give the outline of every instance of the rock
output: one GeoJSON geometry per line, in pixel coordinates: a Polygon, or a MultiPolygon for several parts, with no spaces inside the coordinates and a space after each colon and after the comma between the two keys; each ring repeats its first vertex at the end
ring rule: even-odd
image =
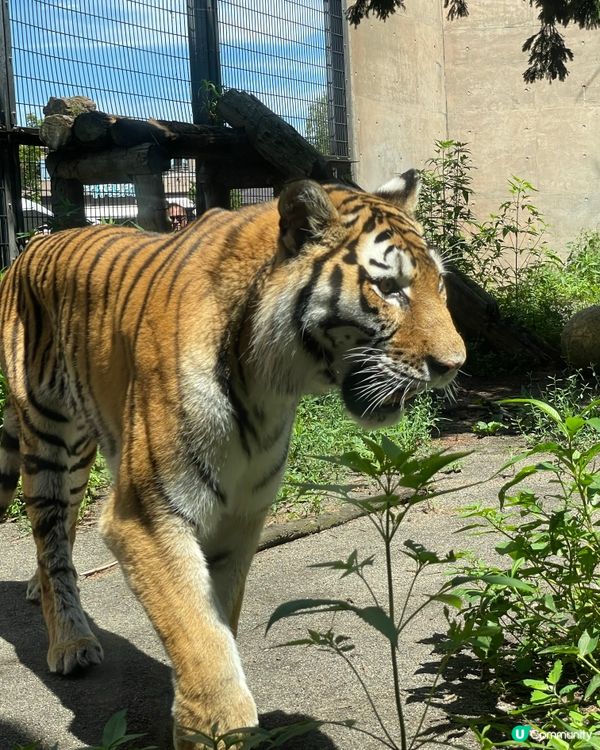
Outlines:
{"type": "Polygon", "coordinates": [[[600,304],[585,308],[574,315],[566,324],[561,337],[561,341],[563,353],[568,362],[576,367],[586,367],[592,365],[600,366],[600,304]]]}
{"type": "Polygon", "coordinates": [[[54,114],[46,117],[40,127],[39,136],[41,141],[52,150],[55,151],[65,146],[72,139],[72,126],[75,118],[66,115],[54,114]]]}
{"type": "Polygon", "coordinates": [[[95,111],[97,108],[95,102],[89,98],[84,96],[75,96],[71,97],[51,97],[43,110],[44,115],[67,115],[75,118],[77,115],[87,111],[95,111]]]}

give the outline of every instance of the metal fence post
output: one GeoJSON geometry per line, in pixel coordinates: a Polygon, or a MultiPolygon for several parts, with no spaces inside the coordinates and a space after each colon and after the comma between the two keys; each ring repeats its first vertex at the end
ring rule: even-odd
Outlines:
{"type": "MultiPolygon", "coordinates": [[[[217,0],[187,0],[190,60],[192,113],[194,124],[215,124],[211,109],[221,89],[221,78],[218,33],[218,19],[217,0]]],[[[196,160],[196,206],[198,215],[207,209],[216,206],[229,207],[229,190],[217,182],[210,164],[196,160]]]]}
{"type": "Polygon", "coordinates": [[[331,155],[343,158],[348,157],[348,141],[344,42],[344,18],[341,0],[324,0],[324,7],[327,63],[327,79],[328,89],[327,93],[330,146],[331,155]]]}
{"type": "Polygon", "coordinates": [[[0,226],[0,244],[1,266],[7,266],[18,254],[17,233],[23,229],[21,195],[19,152],[18,144],[10,137],[16,122],[16,103],[14,85],[8,0],[0,0],[0,226]]]}

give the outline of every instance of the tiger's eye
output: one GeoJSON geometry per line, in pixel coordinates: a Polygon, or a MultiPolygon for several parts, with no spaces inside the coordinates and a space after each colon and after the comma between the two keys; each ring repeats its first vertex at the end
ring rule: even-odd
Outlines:
{"type": "Polygon", "coordinates": [[[380,290],[384,295],[388,295],[396,293],[400,290],[399,286],[396,280],[390,277],[379,279],[377,283],[380,290]]]}

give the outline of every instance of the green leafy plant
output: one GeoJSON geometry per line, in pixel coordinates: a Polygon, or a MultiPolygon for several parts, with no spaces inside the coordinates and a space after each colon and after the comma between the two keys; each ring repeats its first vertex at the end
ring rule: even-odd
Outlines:
{"type": "MultiPolygon", "coordinates": [[[[358,450],[362,445],[360,428],[346,416],[340,397],[332,393],[321,396],[308,396],[302,399],[298,408],[293,430],[285,479],[278,497],[278,503],[293,501],[299,511],[303,509],[312,512],[318,512],[322,505],[322,497],[315,493],[309,496],[299,491],[298,486],[308,482],[330,482],[340,480],[347,472],[342,465],[321,461],[320,456],[348,450],[358,450]]],[[[398,424],[383,431],[391,440],[397,441],[404,449],[417,449],[421,451],[427,448],[438,420],[439,403],[431,393],[425,393],[414,399],[398,424]]]]}
{"type": "Polygon", "coordinates": [[[474,261],[470,243],[471,228],[474,224],[474,218],[469,205],[470,200],[473,194],[471,173],[474,169],[471,160],[470,151],[466,143],[453,140],[437,140],[434,147],[435,156],[427,162],[426,169],[421,172],[422,183],[418,208],[418,217],[424,228],[429,242],[440,251],[445,260],[449,261],[469,274],[474,271],[474,261]]]}
{"type": "Polygon", "coordinates": [[[560,346],[560,335],[565,324],[574,313],[583,308],[598,302],[598,287],[600,275],[600,232],[589,231],[581,234],[569,247],[569,253],[565,261],[547,252],[540,260],[525,267],[520,272],[518,297],[512,293],[510,287],[495,291],[501,310],[506,317],[529,328],[556,347],[560,346]]]}
{"type": "MultiPolygon", "coordinates": [[[[19,161],[21,173],[21,184],[24,197],[36,202],[40,201],[42,196],[41,191],[42,184],[41,169],[41,163],[45,156],[46,151],[43,147],[35,145],[19,145],[19,161]]],[[[26,126],[30,128],[39,128],[43,121],[32,112],[30,112],[25,115],[26,126]]]]}
{"type": "Polygon", "coordinates": [[[306,138],[319,152],[326,155],[331,152],[329,125],[328,102],[327,92],[325,91],[311,102],[308,107],[308,113],[306,119],[306,138]]]}
{"type": "MultiPolygon", "coordinates": [[[[564,323],[579,309],[598,302],[598,279],[600,275],[600,231],[587,231],[570,245],[568,258],[564,260],[551,249],[547,242],[547,225],[534,200],[537,189],[527,180],[514,176],[508,180],[509,197],[486,219],[477,221],[471,209],[473,165],[467,143],[451,140],[435,141],[435,154],[422,173],[422,186],[418,216],[429,242],[439,249],[445,260],[467,274],[497,299],[501,314],[513,323],[527,327],[549,343],[558,348],[564,323]]],[[[511,368],[515,362],[496,358],[486,366],[485,357],[478,347],[471,346],[471,361],[477,359],[475,369],[479,372],[511,368]]]]}
{"type": "MultiPolygon", "coordinates": [[[[145,736],[143,733],[127,734],[126,710],[121,710],[113,715],[104,726],[101,743],[97,746],[83,748],[83,750],[114,750],[130,743],[145,736]]],[[[147,747],[136,749],[137,750],[158,750],[157,746],[145,746],[147,747]]]]}
{"type": "MultiPolygon", "coordinates": [[[[160,750],[155,746],[137,747],[133,748],[130,743],[145,736],[143,733],[137,733],[131,734],[127,732],[126,710],[121,710],[110,717],[104,727],[100,744],[83,748],[80,750],[116,750],[118,748],[127,746],[127,750],[160,750]]],[[[32,743],[25,746],[17,746],[12,750],[39,750],[39,745],[36,743],[32,743]]],[[[59,746],[55,744],[52,750],[59,750],[59,746]]]]}
{"type": "Polygon", "coordinates": [[[501,430],[506,428],[506,425],[501,422],[492,420],[490,421],[477,421],[472,428],[473,433],[479,436],[491,436],[497,434],[501,430]]]}
{"type": "Polygon", "coordinates": [[[222,119],[218,113],[217,106],[224,93],[222,87],[207,79],[203,79],[201,82],[201,91],[203,99],[203,105],[207,113],[209,121],[213,124],[218,125],[222,124],[222,119]]]}
{"type": "Polygon", "coordinates": [[[551,256],[545,241],[546,224],[539,210],[533,202],[532,197],[537,190],[531,183],[514,175],[509,181],[509,198],[501,204],[497,213],[491,215],[489,219],[477,225],[472,237],[472,254],[479,263],[479,267],[475,269],[477,278],[483,286],[512,298],[513,304],[517,305],[520,301],[521,278],[524,269],[548,260],[558,260],[555,256],[551,256]]]}
{"type": "MultiPolygon", "coordinates": [[[[564,418],[574,417],[591,404],[592,416],[600,413],[600,409],[595,409],[593,402],[600,397],[600,374],[593,371],[574,370],[561,374],[552,374],[547,377],[541,386],[527,388],[524,397],[536,396],[539,400],[552,403],[554,407],[564,418]]],[[[525,400],[518,409],[513,409],[506,417],[519,433],[523,434],[530,445],[534,445],[540,442],[561,440],[562,434],[554,419],[525,400]]],[[[580,451],[596,439],[595,431],[587,427],[578,432],[574,438],[580,451]]]]}
{"type": "MultiPolygon", "coordinates": [[[[343,599],[304,599],[287,602],[278,607],[268,622],[267,631],[282,619],[313,613],[333,612],[350,614],[360,619],[376,632],[388,653],[392,670],[392,690],[399,730],[391,729],[383,719],[362,677],[348,656],[355,648],[351,638],[330,628],[324,631],[308,629],[307,636],[281,645],[311,647],[332,653],[343,660],[359,682],[378,725],[378,733],[371,733],[348,721],[342,724],[355,731],[376,739],[388,748],[406,750],[420,745],[419,736],[429,704],[428,700],[414,736],[409,739],[404,715],[398,654],[403,647],[403,638],[409,625],[425,608],[436,602],[448,607],[461,608],[461,599],[453,591],[456,582],[448,580],[434,593],[429,595],[417,606],[409,606],[416,581],[432,567],[456,562],[461,555],[451,552],[442,556],[411,540],[404,541],[402,554],[412,562],[413,574],[406,594],[400,599],[395,589],[393,577],[393,541],[401,526],[412,509],[445,492],[434,489],[433,482],[436,475],[468,454],[437,452],[419,458],[413,450],[405,450],[384,435],[377,441],[363,437],[363,451],[348,451],[338,457],[325,457],[326,461],[356,475],[359,479],[346,485],[307,485],[307,491],[327,492],[337,499],[364,510],[382,542],[386,586],[384,597],[380,600],[369,581],[368,571],[376,564],[374,555],[362,559],[356,549],[347,558],[317,563],[313,567],[339,571],[342,578],[351,575],[357,577],[364,586],[369,602],[365,607],[343,599]],[[361,497],[365,481],[369,481],[373,489],[369,497],[361,497]]],[[[432,689],[445,666],[443,659],[432,689]]]]}
{"type": "MultiPolygon", "coordinates": [[[[600,556],[600,419],[597,415],[600,401],[593,402],[576,414],[561,414],[553,405],[534,399],[510,399],[502,403],[530,406],[553,424],[555,437],[540,443],[510,461],[502,470],[519,466],[515,475],[500,488],[498,506],[471,505],[462,514],[471,521],[466,528],[478,534],[493,534],[501,539],[494,549],[507,563],[495,565],[472,559],[461,571],[467,580],[457,591],[467,604],[449,630],[449,644],[454,648],[461,641],[475,654],[496,681],[497,688],[513,707],[510,716],[526,716],[530,723],[539,717],[544,732],[566,726],[587,714],[598,725],[596,698],[600,687],[600,629],[597,616],[600,606],[600,589],[597,584],[597,567],[600,556]],[[528,479],[540,474],[547,476],[554,491],[542,497],[524,485],[528,479]],[[582,448],[580,438],[585,431],[596,436],[582,448]]],[[[481,734],[482,747],[491,747],[488,733],[481,734]]],[[[550,743],[548,747],[568,747],[550,743]]]]}

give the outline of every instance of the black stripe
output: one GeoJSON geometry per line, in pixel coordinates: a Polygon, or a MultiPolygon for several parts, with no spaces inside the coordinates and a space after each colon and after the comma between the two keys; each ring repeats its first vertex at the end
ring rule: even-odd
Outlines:
{"type": "Polygon", "coordinates": [[[283,434],[284,430],[289,429],[289,424],[288,420],[284,420],[281,424],[276,427],[270,434],[263,435],[261,436],[260,445],[261,449],[266,452],[272,448],[279,440],[283,434]]]}
{"type": "Polygon", "coordinates": [[[20,474],[19,472],[12,473],[8,473],[0,472],[0,486],[3,490],[10,491],[14,490],[17,486],[19,480],[20,474]]]}
{"type": "Polygon", "coordinates": [[[65,423],[69,421],[69,418],[64,415],[49,408],[40,403],[35,396],[32,390],[28,388],[27,393],[27,399],[41,415],[52,421],[61,423],[65,423]]]}
{"type": "Polygon", "coordinates": [[[191,225],[189,233],[185,238],[185,242],[178,247],[177,258],[179,262],[174,266],[167,294],[168,298],[172,296],[175,284],[179,279],[181,274],[184,269],[192,259],[197,251],[201,250],[210,243],[211,236],[232,219],[232,213],[222,209],[222,213],[214,214],[209,217],[202,216],[191,225]],[[210,222],[211,225],[207,227],[203,224],[210,222]]]}
{"type": "Polygon", "coordinates": [[[222,504],[226,504],[226,496],[217,479],[214,475],[210,467],[206,465],[205,461],[193,448],[189,441],[185,440],[185,452],[187,461],[198,474],[203,483],[211,490],[222,504]]]}
{"type": "Polygon", "coordinates": [[[28,429],[39,439],[51,445],[64,449],[68,453],[69,449],[68,446],[64,440],[53,433],[49,433],[39,429],[35,426],[27,412],[23,410],[22,417],[24,422],[28,429]]]}
{"type": "Polygon", "coordinates": [[[386,229],[375,236],[374,241],[375,243],[379,243],[385,241],[389,239],[393,236],[394,232],[390,229],[386,229]]]}
{"type": "Polygon", "coordinates": [[[330,275],[329,281],[331,289],[331,298],[330,303],[332,308],[335,312],[337,314],[339,310],[339,304],[341,295],[343,276],[342,270],[340,266],[336,264],[330,275]]]}
{"type": "Polygon", "coordinates": [[[23,494],[23,500],[26,506],[33,506],[39,509],[57,506],[67,507],[69,503],[61,498],[41,495],[31,496],[23,494]]]}
{"type": "Polygon", "coordinates": [[[71,447],[70,451],[71,455],[77,455],[80,453],[81,449],[85,447],[91,440],[90,435],[85,434],[74,443],[71,447]]]}
{"type": "MultiPolygon", "coordinates": [[[[55,539],[54,547],[58,546],[61,547],[65,544],[68,544],[64,527],[65,521],[65,514],[66,508],[59,505],[55,505],[45,509],[43,513],[31,519],[34,537],[41,539],[45,539],[54,531],[61,535],[60,539],[55,539]]],[[[46,549],[46,558],[56,554],[56,549],[50,550],[46,549]]]]}
{"type": "Polygon", "coordinates": [[[325,360],[328,364],[331,360],[331,355],[324,350],[314,338],[314,337],[305,330],[304,321],[304,317],[309,306],[313,290],[318,282],[326,262],[334,255],[338,252],[338,248],[334,248],[326,253],[314,262],[310,278],[298,295],[292,316],[292,321],[296,329],[304,348],[311,356],[317,360],[325,360]]]}
{"type": "Polygon", "coordinates": [[[218,564],[224,561],[232,554],[228,551],[221,551],[223,552],[216,553],[210,556],[208,556],[206,561],[209,567],[213,567],[218,564]]]}
{"type": "Polygon", "coordinates": [[[13,436],[7,432],[6,428],[3,428],[0,434],[0,447],[9,452],[19,452],[19,441],[18,437],[13,436]]]}
{"type": "Polygon", "coordinates": [[[23,468],[26,474],[36,474],[43,471],[61,472],[65,472],[68,470],[66,465],[56,462],[31,454],[25,454],[22,456],[23,462],[23,468]]]}
{"type": "MultiPolygon", "coordinates": [[[[340,201],[338,205],[338,210],[345,208],[351,203],[356,203],[357,207],[359,207],[362,205],[362,201],[363,195],[356,193],[352,193],[340,201]]],[[[352,213],[352,210],[349,210],[348,213],[352,213]]]]}
{"type": "Polygon", "coordinates": [[[115,306],[110,304],[109,298],[111,292],[119,292],[121,288],[128,270],[131,268],[131,264],[139,253],[156,242],[155,236],[143,242],[139,241],[139,237],[135,237],[137,241],[127,247],[127,253],[123,253],[117,256],[112,264],[104,281],[104,287],[103,302],[101,308],[100,329],[103,329],[106,324],[106,314],[115,306]],[[113,273],[120,268],[120,273],[118,278],[113,284],[112,279],[113,273]],[[117,261],[120,261],[121,265],[119,267],[117,261]]]}
{"type": "Polygon", "coordinates": [[[345,327],[349,327],[361,332],[370,339],[377,333],[376,329],[362,324],[355,320],[345,318],[338,316],[330,316],[320,323],[320,328],[327,332],[333,328],[345,327]]]}
{"type": "Polygon", "coordinates": [[[229,395],[229,400],[233,407],[233,414],[237,425],[241,443],[245,453],[249,456],[251,455],[248,439],[248,433],[257,441],[257,432],[250,418],[247,410],[238,396],[234,388],[230,388],[229,395]]]}
{"type": "Polygon", "coordinates": [[[75,575],[75,569],[72,565],[59,564],[51,565],[44,566],[49,577],[55,577],[60,575],[65,574],[75,575]]]}
{"type": "Polygon", "coordinates": [[[376,217],[374,211],[367,219],[364,224],[361,230],[362,235],[373,231],[376,225],[376,217]]]}
{"type": "Polygon", "coordinates": [[[77,487],[74,487],[70,489],[70,495],[74,495],[78,494],[82,492],[86,489],[87,485],[87,481],[77,487]]]}
{"type": "Polygon", "coordinates": [[[345,246],[346,252],[342,259],[346,264],[355,264],[357,260],[356,249],[360,238],[355,238],[347,243],[345,246]]]}
{"type": "Polygon", "coordinates": [[[76,463],[70,467],[69,472],[73,473],[81,469],[85,468],[93,462],[96,456],[96,446],[89,453],[85,455],[76,463]]]}
{"type": "Polygon", "coordinates": [[[388,254],[392,252],[397,250],[397,246],[395,245],[391,245],[386,248],[386,249],[383,256],[385,261],[385,259],[387,259],[388,254]]]}
{"type": "Polygon", "coordinates": [[[263,488],[276,478],[276,477],[283,468],[287,460],[288,452],[288,446],[286,446],[285,451],[277,462],[261,480],[252,487],[253,494],[263,488]]]}
{"type": "Polygon", "coordinates": [[[389,265],[378,261],[374,259],[369,259],[369,264],[381,269],[390,270],[391,268],[389,265]]]}
{"type": "MultiPolygon", "coordinates": [[[[94,423],[101,432],[106,442],[108,452],[112,455],[116,450],[116,442],[103,417],[98,401],[91,385],[90,374],[92,367],[90,346],[86,345],[84,349],[84,373],[87,394],[92,403],[94,423]]],[[[94,256],[86,269],[84,302],[85,306],[85,343],[90,341],[90,306],[92,298],[92,278],[99,262],[111,245],[106,243],[97,249],[94,256]]],[[[80,387],[80,381],[78,377],[77,381],[80,403],[84,403],[83,395],[80,387]]]]}

